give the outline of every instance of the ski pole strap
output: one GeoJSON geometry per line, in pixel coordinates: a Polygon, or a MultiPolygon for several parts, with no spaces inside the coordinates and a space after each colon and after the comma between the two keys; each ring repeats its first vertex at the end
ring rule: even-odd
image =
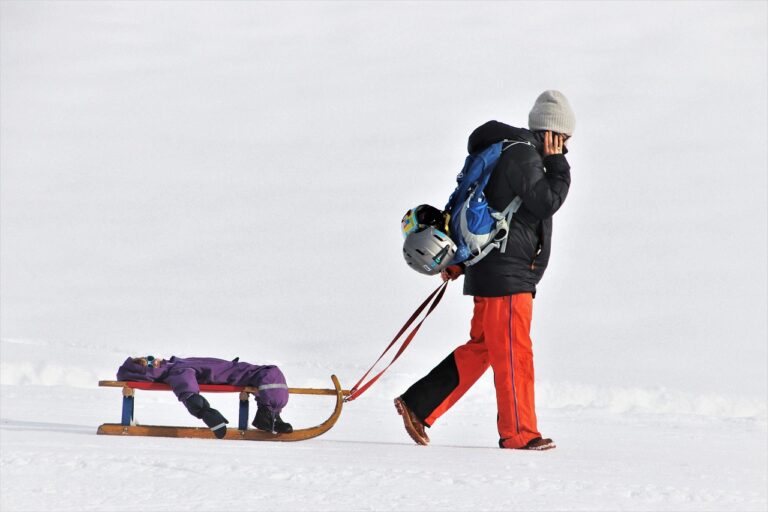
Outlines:
{"type": "Polygon", "coordinates": [[[427,298],[416,310],[395,336],[379,357],[352,388],[349,395],[343,400],[346,402],[352,401],[360,395],[379,379],[384,372],[398,359],[415,336],[423,323],[436,307],[442,298],[449,281],[445,281],[436,289],[427,298]],[[395,344],[402,335],[411,325],[427,306],[429,306],[425,315],[407,336],[389,364],[364,384],[362,384],[368,375],[384,356],[395,344]]]}

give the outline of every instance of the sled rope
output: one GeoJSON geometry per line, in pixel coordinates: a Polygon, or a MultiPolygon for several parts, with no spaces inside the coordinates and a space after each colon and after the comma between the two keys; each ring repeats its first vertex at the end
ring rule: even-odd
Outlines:
{"type": "Polygon", "coordinates": [[[398,359],[415,336],[426,319],[438,305],[443,296],[449,281],[445,281],[427,297],[427,298],[415,311],[392,340],[379,357],[352,388],[344,401],[349,402],[355,399],[365,391],[380,378],[383,373],[398,359]],[[420,315],[429,304],[429,307],[426,313],[419,323],[415,326],[405,339],[393,358],[388,365],[364,384],[362,384],[368,375],[384,356],[395,344],[403,334],[420,315]]]}

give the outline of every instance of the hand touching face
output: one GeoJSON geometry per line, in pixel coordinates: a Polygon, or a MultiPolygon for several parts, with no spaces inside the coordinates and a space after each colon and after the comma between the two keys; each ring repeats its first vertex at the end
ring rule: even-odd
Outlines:
{"type": "Polygon", "coordinates": [[[544,134],[544,157],[555,154],[562,154],[564,144],[568,137],[562,134],[556,133],[547,130],[544,134]]]}

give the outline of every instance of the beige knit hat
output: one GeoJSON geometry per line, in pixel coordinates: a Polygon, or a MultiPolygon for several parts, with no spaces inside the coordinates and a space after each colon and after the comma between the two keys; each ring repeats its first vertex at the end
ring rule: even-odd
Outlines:
{"type": "Polygon", "coordinates": [[[573,134],[575,126],[575,116],[567,99],[561,92],[554,90],[548,90],[540,94],[529,114],[529,129],[532,131],[551,131],[564,134],[570,136],[573,134]]]}

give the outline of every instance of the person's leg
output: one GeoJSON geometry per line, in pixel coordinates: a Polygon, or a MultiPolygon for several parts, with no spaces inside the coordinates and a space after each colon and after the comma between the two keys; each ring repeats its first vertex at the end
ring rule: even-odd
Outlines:
{"type": "Polygon", "coordinates": [[[530,330],[532,311],[532,297],[529,292],[510,296],[489,299],[485,312],[485,337],[491,364],[493,368],[498,410],[498,429],[501,440],[500,445],[507,448],[523,448],[531,441],[541,437],[537,427],[537,420],[535,410],[533,357],[530,330]]]}
{"type": "Polygon", "coordinates": [[[424,425],[431,426],[443,414],[454,405],[488,368],[489,364],[488,352],[485,343],[483,328],[483,318],[486,298],[475,297],[474,302],[474,312],[470,330],[470,341],[455,350],[424,377],[412,385],[402,396],[402,400],[424,425]]]}
{"type": "Polygon", "coordinates": [[[228,421],[218,410],[211,408],[209,402],[201,395],[196,393],[189,396],[183,403],[190,413],[197,418],[202,419],[206,425],[210,428],[216,437],[220,439],[226,436],[227,429],[226,425],[228,421]]]}
{"type": "MultiPolygon", "coordinates": [[[[243,372],[241,380],[238,385],[252,386],[259,390],[255,398],[257,405],[257,410],[251,425],[261,430],[283,433],[289,433],[293,431],[292,426],[280,417],[280,413],[288,401],[289,395],[285,377],[282,372],[277,366],[272,365],[262,366],[251,365],[243,372]]],[[[248,363],[238,363],[243,365],[248,363]]]]}
{"type": "Polygon", "coordinates": [[[276,413],[280,412],[288,402],[289,396],[286,380],[281,370],[276,366],[271,365],[262,367],[259,370],[250,380],[250,385],[259,389],[259,393],[256,397],[256,401],[259,407],[265,407],[276,413]]]}

